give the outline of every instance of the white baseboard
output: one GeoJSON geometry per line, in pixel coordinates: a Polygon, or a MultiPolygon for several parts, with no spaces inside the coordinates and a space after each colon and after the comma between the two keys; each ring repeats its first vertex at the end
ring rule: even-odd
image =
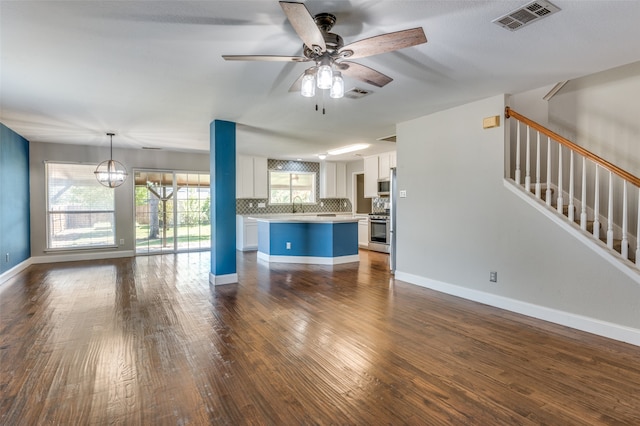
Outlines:
{"type": "Polygon", "coordinates": [[[33,263],[31,258],[29,258],[10,269],[1,274],[0,275],[0,286],[13,277],[19,273],[24,270],[33,263]]]}
{"type": "Polygon", "coordinates": [[[32,263],[36,264],[45,263],[53,263],[74,261],[93,260],[128,257],[133,257],[135,253],[131,250],[127,250],[125,251],[92,252],[82,252],[62,254],[47,254],[49,255],[31,257],[32,263]]]}
{"type": "Polygon", "coordinates": [[[258,251],[257,258],[262,261],[278,263],[316,264],[323,265],[334,265],[355,262],[359,262],[359,255],[351,255],[335,257],[324,257],[302,256],[282,256],[278,255],[274,256],[258,251]]]}
{"type": "Polygon", "coordinates": [[[220,275],[215,275],[211,273],[209,275],[209,281],[213,286],[222,285],[233,284],[238,283],[238,277],[237,273],[232,274],[220,275]]]}
{"type": "Polygon", "coordinates": [[[640,346],[640,329],[637,329],[603,321],[597,319],[557,310],[497,295],[463,287],[438,281],[412,274],[396,271],[395,278],[409,283],[498,308],[535,318],[616,340],[640,346]]]}

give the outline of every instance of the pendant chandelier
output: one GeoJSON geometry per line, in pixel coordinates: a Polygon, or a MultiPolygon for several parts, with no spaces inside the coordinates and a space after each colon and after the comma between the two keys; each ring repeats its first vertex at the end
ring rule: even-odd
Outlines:
{"type": "Polygon", "coordinates": [[[94,173],[98,182],[104,186],[114,188],[122,185],[127,178],[128,174],[124,165],[117,161],[113,160],[113,144],[112,140],[115,133],[106,133],[110,138],[110,159],[102,162],[98,165],[94,173]]]}

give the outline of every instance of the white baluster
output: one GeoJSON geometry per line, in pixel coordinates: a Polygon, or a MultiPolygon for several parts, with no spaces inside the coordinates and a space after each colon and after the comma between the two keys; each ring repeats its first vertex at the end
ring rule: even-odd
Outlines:
{"type": "Polygon", "coordinates": [[[627,184],[626,180],[623,180],[623,193],[622,230],[621,251],[621,255],[624,259],[628,259],[628,235],[627,237],[628,229],[627,204],[627,184]]]}
{"type": "Polygon", "coordinates": [[[608,210],[608,216],[607,239],[607,246],[613,250],[614,238],[613,225],[613,174],[611,171],[609,174],[609,187],[608,210]]]}
{"type": "Polygon", "coordinates": [[[541,171],[540,154],[541,156],[540,147],[540,132],[537,132],[536,151],[536,177],[535,192],[536,198],[541,199],[541,188],[540,177],[541,171]]]}
{"type": "Polygon", "coordinates": [[[587,184],[586,175],[586,168],[587,164],[586,161],[586,157],[582,157],[582,185],[581,206],[580,225],[582,230],[587,231],[587,193],[586,182],[587,184]]]}
{"type": "Polygon", "coordinates": [[[520,185],[521,181],[520,158],[521,153],[520,152],[520,128],[521,126],[519,121],[516,121],[517,125],[516,126],[516,159],[515,180],[517,185],[520,185]]]}
{"type": "Polygon", "coordinates": [[[526,160],[525,169],[525,190],[530,193],[531,187],[530,164],[530,129],[527,124],[526,131],[527,129],[526,146],[526,151],[525,162],[526,160]]]}
{"type": "Polygon", "coordinates": [[[595,176],[594,199],[594,215],[593,234],[596,239],[600,239],[600,232],[599,209],[600,202],[599,197],[599,168],[598,164],[595,164],[595,176]]]}
{"type": "Polygon", "coordinates": [[[639,187],[638,196],[638,202],[637,217],[637,221],[636,246],[636,252],[635,256],[636,258],[636,265],[640,265],[640,189],[639,187]]]}
{"type": "Polygon", "coordinates": [[[562,146],[563,145],[559,144],[559,154],[558,165],[559,163],[558,170],[558,186],[557,207],[557,211],[561,214],[563,214],[563,177],[562,173],[563,169],[562,158],[562,146]]]}
{"type": "Polygon", "coordinates": [[[546,200],[546,204],[551,207],[552,203],[551,175],[551,138],[547,137],[548,142],[547,147],[547,177],[546,200]]]}
{"type": "Polygon", "coordinates": [[[572,150],[570,153],[570,160],[569,193],[568,216],[569,222],[574,222],[575,217],[574,194],[574,153],[572,150]]]}

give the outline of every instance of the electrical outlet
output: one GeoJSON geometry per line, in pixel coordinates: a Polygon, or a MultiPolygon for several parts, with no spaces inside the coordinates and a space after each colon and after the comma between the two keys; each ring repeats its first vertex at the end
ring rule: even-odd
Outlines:
{"type": "Polygon", "coordinates": [[[122,246],[125,242],[125,239],[120,239],[120,243],[122,246]]]}
{"type": "Polygon", "coordinates": [[[267,205],[263,202],[259,202],[257,207],[260,208],[265,208],[266,206],[267,205]]]}
{"type": "Polygon", "coordinates": [[[347,207],[347,203],[346,200],[343,204],[344,207],[347,207]]]}
{"type": "Polygon", "coordinates": [[[253,203],[250,202],[249,204],[249,208],[252,208],[253,207],[253,203]]]}
{"type": "Polygon", "coordinates": [[[320,206],[323,207],[324,207],[324,202],[320,202],[320,206]]]}
{"type": "Polygon", "coordinates": [[[407,196],[407,191],[405,190],[400,190],[400,198],[406,198],[407,196]]]}
{"type": "Polygon", "coordinates": [[[490,282],[497,282],[497,272],[495,271],[491,271],[490,274],[490,282]]]}
{"type": "Polygon", "coordinates": [[[286,249],[289,250],[291,249],[291,242],[286,242],[286,249]]]}

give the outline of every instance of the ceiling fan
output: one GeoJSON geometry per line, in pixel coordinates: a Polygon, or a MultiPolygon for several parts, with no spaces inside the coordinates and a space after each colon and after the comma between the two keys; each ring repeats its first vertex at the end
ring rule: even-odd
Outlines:
{"type": "Polygon", "coordinates": [[[280,5],[295,31],[304,43],[302,56],[256,55],[221,55],[225,60],[258,61],[312,62],[316,64],[308,69],[292,84],[289,91],[301,91],[303,96],[311,97],[315,95],[315,87],[331,90],[330,96],[336,98],[343,97],[344,85],[341,74],[357,79],[377,87],[382,87],[391,82],[392,78],[371,68],[345,59],[357,59],[398,50],[428,42],[421,27],[384,34],[364,39],[345,45],[341,36],[330,32],[337,19],[334,14],[322,13],[312,16],[303,3],[280,1],[280,5]]]}

